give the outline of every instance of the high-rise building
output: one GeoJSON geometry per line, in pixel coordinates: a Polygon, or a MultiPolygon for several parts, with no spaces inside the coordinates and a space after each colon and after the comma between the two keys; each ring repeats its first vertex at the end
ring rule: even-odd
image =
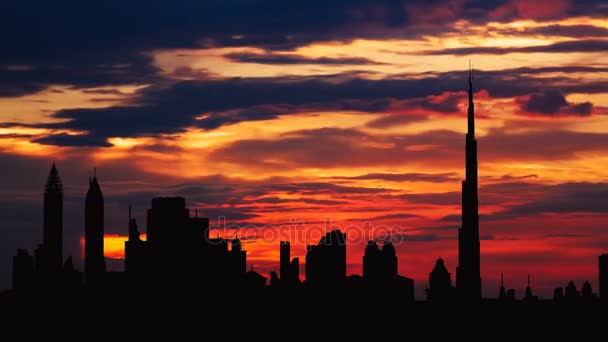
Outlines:
{"type": "Polygon", "coordinates": [[[534,302],[538,300],[538,296],[533,295],[532,289],[530,285],[530,276],[528,273],[527,285],[525,289],[525,292],[523,300],[529,302],[534,302]]]}
{"type": "Polygon", "coordinates": [[[85,203],[85,251],[84,255],[85,259],[85,284],[92,285],[101,281],[106,269],[104,255],[104,201],[102,192],[97,178],[94,171],[93,179],[89,179],[89,188],[87,192],[85,203]]]}
{"type": "Polygon", "coordinates": [[[377,279],[379,276],[379,269],[380,249],[375,241],[368,241],[363,258],[362,264],[363,270],[363,277],[366,279],[377,279]]]}
{"type": "Polygon", "coordinates": [[[475,126],[473,97],[472,70],[469,70],[468,109],[468,131],[466,135],[466,178],[462,183],[462,227],[458,230],[459,246],[459,252],[456,284],[459,295],[462,299],[469,300],[479,300],[481,296],[480,253],[479,225],[478,202],[478,178],[477,155],[477,142],[475,138],[475,126]]]}
{"type": "Polygon", "coordinates": [[[608,254],[603,254],[598,257],[599,263],[599,293],[600,299],[604,302],[608,303],[608,254]]]}
{"type": "Polygon", "coordinates": [[[427,292],[428,299],[432,301],[441,301],[452,300],[454,296],[454,289],[451,283],[451,275],[445,266],[444,260],[440,258],[436,260],[436,264],[432,271],[429,275],[429,286],[427,292]]]}
{"type": "Polygon", "coordinates": [[[306,264],[306,280],[310,285],[317,286],[335,286],[342,285],[346,277],[346,234],[338,230],[332,230],[323,237],[317,245],[311,245],[307,246],[306,264]]]}
{"type": "Polygon", "coordinates": [[[290,241],[280,241],[280,281],[283,286],[294,286],[300,284],[299,273],[299,258],[295,258],[291,259],[290,252],[290,241]]]}
{"type": "Polygon", "coordinates": [[[18,292],[22,292],[30,290],[34,285],[34,262],[33,257],[29,254],[27,250],[22,249],[18,249],[16,254],[13,258],[13,289],[18,292]]]}
{"type": "Polygon", "coordinates": [[[134,273],[142,273],[145,271],[147,264],[147,246],[145,242],[141,240],[140,233],[137,224],[136,219],[131,216],[131,206],[129,206],[128,233],[129,238],[125,243],[125,257],[124,261],[125,265],[125,272],[134,273]]]}
{"type": "Polygon", "coordinates": [[[368,280],[375,282],[380,281],[384,282],[395,280],[398,276],[398,262],[394,246],[391,242],[385,242],[381,250],[379,249],[375,241],[369,241],[365,249],[365,253],[363,257],[363,277],[368,280]]]}
{"type": "Polygon", "coordinates": [[[241,240],[236,236],[231,242],[231,249],[229,253],[230,262],[229,263],[231,267],[230,274],[234,276],[239,276],[244,274],[247,272],[246,265],[246,256],[247,252],[242,248],[242,244],[241,240]]]}
{"type": "Polygon", "coordinates": [[[53,163],[44,187],[43,218],[43,242],[38,248],[36,261],[37,271],[45,273],[58,273],[62,270],[63,260],[63,186],[56,167],[55,163],[53,163]]]}
{"type": "Polygon", "coordinates": [[[280,278],[284,280],[290,278],[290,241],[280,241],[280,278]]]}

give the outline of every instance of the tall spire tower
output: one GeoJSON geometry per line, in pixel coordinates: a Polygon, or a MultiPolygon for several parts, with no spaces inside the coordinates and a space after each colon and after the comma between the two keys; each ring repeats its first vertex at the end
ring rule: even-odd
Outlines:
{"type": "Polygon", "coordinates": [[[89,180],[89,188],[86,196],[85,207],[85,281],[88,285],[99,284],[106,270],[104,255],[104,201],[100,186],[96,176],[96,172],[94,172],[93,178],[89,180]]]}
{"type": "Polygon", "coordinates": [[[459,263],[457,269],[457,289],[461,298],[467,300],[479,300],[481,296],[480,253],[479,226],[478,201],[478,176],[477,153],[477,142],[475,138],[475,130],[472,75],[472,69],[469,64],[468,114],[467,118],[468,130],[466,136],[466,177],[462,184],[462,226],[459,230],[459,263]]]}
{"type": "Polygon", "coordinates": [[[41,247],[42,259],[38,261],[43,272],[59,272],[63,264],[63,256],[62,252],[63,244],[63,186],[54,162],[53,164],[44,187],[43,220],[43,242],[41,247]]]}

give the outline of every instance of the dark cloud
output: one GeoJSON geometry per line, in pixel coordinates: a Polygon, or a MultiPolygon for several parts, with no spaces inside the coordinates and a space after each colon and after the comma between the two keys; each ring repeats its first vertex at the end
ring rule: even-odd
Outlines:
{"type": "MultiPolygon", "coordinates": [[[[132,0],[127,4],[119,0],[91,1],[64,0],[59,2],[43,2],[15,1],[5,6],[0,14],[0,29],[4,52],[0,57],[0,96],[15,96],[38,91],[52,84],[67,84],[81,87],[132,83],[145,84],[158,80],[158,72],[150,56],[149,52],[167,49],[187,49],[229,46],[252,46],[275,50],[289,50],[309,43],[323,41],[349,41],[362,38],[384,39],[399,38],[419,38],[425,35],[457,31],[450,25],[455,21],[465,19],[478,23],[490,21],[528,18],[523,11],[509,10],[499,17],[496,11],[505,7],[504,1],[478,1],[456,2],[449,0],[335,0],[331,1],[313,0],[301,2],[266,0],[210,0],[206,1],[184,0],[169,1],[153,0],[132,0]]],[[[600,1],[585,1],[584,6],[577,3],[563,11],[553,13],[555,18],[579,15],[602,17],[608,11],[600,1]]],[[[562,51],[605,51],[602,41],[582,42],[555,43],[552,49],[562,51]]],[[[583,27],[566,29],[587,32],[589,36],[600,34],[583,27]]],[[[332,59],[319,59],[318,63],[332,63],[332,59]]],[[[567,30],[553,27],[546,30],[559,32],[567,30]]],[[[496,53],[496,49],[481,50],[481,52],[496,53]]],[[[449,53],[469,53],[464,50],[455,50],[449,53]]],[[[300,62],[296,58],[282,62],[300,62]]],[[[534,47],[526,51],[535,52],[534,47]]],[[[536,20],[548,19],[542,16],[536,20]]]]}
{"type": "Polygon", "coordinates": [[[345,201],[329,200],[323,200],[310,198],[290,199],[286,199],[275,197],[266,197],[264,198],[245,200],[241,201],[242,203],[249,204],[247,203],[254,204],[279,204],[294,203],[317,204],[331,206],[349,204],[345,201]]]}
{"type": "Polygon", "coordinates": [[[372,128],[381,129],[399,126],[405,126],[417,122],[421,122],[427,120],[428,116],[420,114],[410,114],[406,115],[396,114],[387,114],[389,115],[384,115],[367,123],[366,126],[372,128]]]}
{"type": "Polygon", "coordinates": [[[545,234],[544,236],[548,238],[581,238],[586,236],[584,235],[577,234],[563,233],[555,233],[553,234],[545,234]]]}
{"type": "Polygon", "coordinates": [[[608,50],[608,41],[602,40],[578,40],[574,41],[558,42],[549,45],[518,47],[499,48],[497,47],[478,47],[456,48],[449,48],[441,50],[430,50],[418,52],[422,55],[464,55],[487,54],[491,54],[500,55],[512,53],[561,53],[584,52],[603,52],[608,50]]]}
{"type": "Polygon", "coordinates": [[[41,46],[38,54],[30,60],[25,56],[18,56],[25,59],[16,59],[12,61],[3,61],[0,55],[0,97],[14,97],[40,91],[52,85],[69,85],[79,87],[113,86],[128,84],[146,84],[155,82],[159,80],[157,67],[153,65],[152,57],[138,52],[126,51],[120,48],[101,52],[93,53],[82,51],[64,55],[56,56],[50,51],[45,51],[41,46]],[[3,63],[25,64],[28,68],[20,69],[2,68],[3,63]],[[44,59],[45,55],[49,59],[44,59]]]}
{"type": "Polygon", "coordinates": [[[279,65],[313,64],[324,65],[374,65],[383,64],[366,58],[350,57],[342,57],[338,58],[330,57],[321,57],[315,58],[293,54],[281,54],[269,52],[263,54],[259,53],[250,53],[244,52],[240,53],[229,53],[222,56],[234,62],[279,65]]]}
{"type": "Polygon", "coordinates": [[[444,205],[461,205],[461,192],[446,192],[444,193],[429,193],[411,194],[407,194],[399,195],[399,197],[405,199],[407,202],[421,204],[444,205]]]}
{"type": "Polygon", "coordinates": [[[522,29],[514,29],[500,30],[500,33],[504,34],[517,35],[525,34],[530,35],[557,36],[563,37],[584,38],[604,38],[608,36],[608,29],[601,27],[589,25],[563,25],[556,24],[552,25],[534,27],[530,27],[522,29]]]}
{"type": "Polygon", "coordinates": [[[382,180],[400,182],[434,182],[438,183],[447,182],[452,182],[460,180],[458,174],[453,172],[446,173],[431,174],[425,173],[403,173],[399,174],[383,173],[373,173],[349,177],[335,177],[339,179],[360,180],[382,180]]]}
{"type": "MultiPolygon", "coordinates": [[[[92,109],[69,109],[56,112],[52,116],[63,121],[58,123],[32,125],[36,127],[85,131],[98,146],[109,137],[130,137],[182,132],[189,127],[199,127],[209,129],[245,121],[273,119],[277,116],[309,110],[354,110],[375,112],[411,107],[410,100],[430,110],[453,111],[458,95],[445,95],[461,91],[467,74],[460,72],[428,73],[424,78],[410,76],[380,79],[363,79],[349,74],[308,77],[288,77],[233,79],[211,79],[154,85],[140,90],[129,105],[92,109]],[[434,96],[436,89],[442,89],[442,93],[434,96]],[[401,104],[396,100],[405,100],[401,104]]],[[[536,92],[539,88],[552,89],[547,85],[559,83],[563,92],[595,93],[608,91],[608,82],[584,83],[565,77],[536,79],[533,75],[555,69],[549,68],[533,69],[522,68],[509,70],[478,72],[476,86],[487,90],[494,98],[521,96],[536,92]]],[[[570,106],[569,110],[574,113],[585,113],[586,106],[570,106]]],[[[573,70],[594,70],[587,68],[573,68],[573,70]]],[[[380,121],[380,126],[390,124],[391,118],[388,123],[380,121]]],[[[67,139],[60,139],[65,145],[67,139]]]]}
{"type": "Polygon", "coordinates": [[[522,215],[533,215],[541,213],[571,213],[575,212],[592,213],[606,213],[605,203],[608,201],[608,183],[581,183],[566,183],[553,186],[547,186],[546,189],[538,199],[528,203],[512,206],[508,211],[509,214],[522,215]]]}
{"type": "Polygon", "coordinates": [[[486,160],[516,160],[520,161],[529,160],[563,160],[576,157],[579,152],[586,151],[604,151],[608,149],[608,134],[598,133],[577,132],[561,130],[550,130],[536,131],[525,133],[511,133],[506,130],[498,129],[500,130],[493,130],[485,136],[478,139],[479,143],[479,155],[486,160]]]}
{"type": "Polygon", "coordinates": [[[460,158],[461,153],[458,149],[463,140],[461,135],[450,131],[434,131],[411,135],[372,135],[353,129],[323,128],[319,129],[290,132],[280,137],[279,140],[271,139],[266,140],[258,139],[240,140],[213,151],[211,159],[238,164],[246,164],[251,167],[270,168],[324,167],[326,168],[352,166],[388,165],[401,165],[407,162],[426,160],[433,160],[440,164],[460,158]]]}
{"type": "Polygon", "coordinates": [[[400,213],[398,214],[392,214],[376,216],[369,218],[355,218],[347,220],[348,221],[358,221],[356,222],[365,221],[379,221],[384,220],[405,219],[422,218],[422,216],[414,214],[404,213],[400,213]]]}
{"type": "Polygon", "coordinates": [[[535,113],[553,115],[574,115],[583,116],[590,115],[592,110],[592,105],[590,102],[578,103],[569,103],[561,92],[557,90],[545,90],[545,91],[534,93],[527,99],[520,100],[520,105],[523,110],[529,113],[535,113]]]}
{"type": "Polygon", "coordinates": [[[394,242],[401,242],[399,243],[408,242],[432,242],[444,239],[438,235],[432,234],[395,234],[390,236],[390,239],[394,242]]]}
{"type": "Polygon", "coordinates": [[[88,146],[97,147],[109,147],[114,146],[106,140],[98,137],[86,134],[82,135],[72,135],[61,133],[31,140],[33,142],[46,145],[67,146],[77,146],[84,147],[88,146]]]}
{"type": "MultiPolygon", "coordinates": [[[[462,167],[462,151],[465,145],[461,134],[450,131],[429,131],[417,134],[391,135],[370,134],[353,129],[323,128],[312,130],[296,131],[285,134],[276,139],[247,139],[236,141],[215,150],[210,157],[215,160],[247,166],[258,169],[281,169],[311,167],[348,167],[390,166],[431,162],[438,167],[462,167]]],[[[524,131],[505,128],[489,129],[487,135],[478,138],[480,159],[487,161],[565,160],[575,158],[583,151],[606,151],[608,147],[608,134],[566,131],[557,129],[524,131]]]]}
{"type": "Polygon", "coordinates": [[[461,100],[466,99],[467,94],[463,91],[464,92],[450,92],[444,93],[440,95],[434,95],[428,96],[424,98],[419,99],[415,99],[408,102],[409,105],[416,107],[442,113],[455,113],[460,111],[459,104],[461,100]]]}

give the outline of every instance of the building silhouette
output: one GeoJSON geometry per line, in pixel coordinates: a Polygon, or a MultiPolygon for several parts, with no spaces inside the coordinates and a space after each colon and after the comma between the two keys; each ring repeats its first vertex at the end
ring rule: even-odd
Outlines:
{"type": "Polygon", "coordinates": [[[608,303],[608,254],[603,254],[598,257],[599,279],[599,294],[600,298],[604,303],[608,303]]]}
{"type": "Polygon", "coordinates": [[[525,289],[525,292],[523,300],[527,302],[534,302],[538,301],[538,296],[533,295],[532,289],[530,285],[530,276],[528,273],[527,284],[527,285],[525,289]]]}
{"type": "Polygon", "coordinates": [[[311,245],[307,246],[306,263],[306,281],[308,285],[315,286],[330,287],[343,285],[346,275],[346,234],[338,230],[332,230],[321,239],[317,245],[311,245]]]}
{"type": "Polygon", "coordinates": [[[236,236],[231,242],[231,249],[229,255],[231,269],[232,267],[231,273],[237,275],[243,274],[247,272],[246,257],[246,251],[242,249],[242,244],[241,240],[236,236]]]}
{"type": "Polygon", "coordinates": [[[34,264],[34,258],[30,255],[28,251],[24,249],[18,249],[16,254],[13,258],[13,289],[19,293],[29,292],[34,284],[35,277],[34,264]]]}
{"type": "Polygon", "coordinates": [[[458,232],[458,263],[456,284],[459,296],[465,300],[471,301],[481,299],[480,253],[478,198],[477,151],[477,142],[475,138],[475,125],[473,95],[472,75],[472,71],[469,69],[468,110],[468,131],[466,135],[466,178],[462,183],[462,226],[458,232]]]}
{"type": "Polygon", "coordinates": [[[565,290],[564,299],[569,302],[577,302],[580,298],[580,293],[577,288],[574,282],[570,281],[566,287],[565,290]]]}
{"type": "Polygon", "coordinates": [[[124,261],[125,267],[125,272],[133,274],[145,274],[147,258],[147,250],[146,243],[141,238],[141,234],[138,228],[136,219],[131,216],[131,207],[129,204],[128,231],[128,239],[125,243],[125,257],[124,261]]]}
{"type": "Polygon", "coordinates": [[[593,293],[592,287],[590,282],[589,281],[585,281],[581,289],[581,299],[586,302],[591,301],[595,299],[595,295],[593,293]]]}
{"type": "MultiPolygon", "coordinates": [[[[128,224],[128,239],[125,243],[124,272],[106,272],[104,253],[104,201],[102,191],[95,172],[89,182],[85,203],[84,248],[84,276],[75,266],[71,257],[63,260],[63,185],[54,162],[44,185],[43,235],[42,242],[32,255],[26,249],[18,249],[13,259],[13,289],[19,298],[35,293],[34,298],[61,296],[72,296],[104,293],[111,297],[118,294],[132,300],[144,290],[147,296],[138,296],[153,303],[164,294],[171,300],[205,296],[210,288],[213,293],[235,289],[256,292],[248,298],[263,298],[268,289],[298,288],[297,293],[312,293],[318,299],[316,289],[339,289],[341,294],[349,292],[367,296],[365,303],[371,303],[380,295],[391,299],[414,300],[414,280],[398,275],[398,259],[395,247],[390,241],[385,241],[381,249],[374,240],[367,243],[362,261],[363,275],[347,275],[347,256],[346,234],[339,230],[333,230],[325,234],[316,245],[307,245],[305,280],[303,285],[299,278],[299,258],[291,258],[291,242],[281,240],[279,265],[280,277],[275,271],[270,273],[271,285],[267,287],[267,277],[253,270],[253,266],[247,272],[247,252],[238,236],[228,239],[219,235],[211,239],[209,218],[198,217],[198,210],[192,217],[183,197],[161,197],[152,199],[145,226],[147,239],[142,239],[142,235],[129,205],[128,224]],[[84,285],[97,291],[83,292],[84,285]]],[[[428,300],[433,302],[450,301],[458,298],[464,303],[475,303],[481,300],[480,252],[478,198],[477,151],[473,97],[472,70],[469,70],[468,106],[466,145],[466,176],[462,184],[462,225],[458,232],[458,265],[456,271],[456,286],[452,286],[452,279],[443,259],[439,258],[429,276],[426,292],[428,300]]],[[[572,280],[565,288],[559,287],[554,290],[554,301],[560,303],[592,303],[598,300],[587,280],[579,291],[572,280]]],[[[608,300],[608,254],[599,256],[599,291],[602,300],[608,300]]],[[[501,274],[498,303],[515,301],[515,289],[505,289],[504,278],[501,274]]],[[[542,302],[533,293],[529,276],[522,301],[530,303],[542,302]]]]}
{"type": "Polygon", "coordinates": [[[455,289],[452,284],[451,275],[445,266],[444,260],[442,258],[438,258],[434,267],[431,273],[429,273],[429,282],[427,290],[427,300],[437,302],[450,301],[455,299],[455,289]]]}
{"type": "Polygon", "coordinates": [[[393,244],[390,242],[385,242],[382,249],[379,249],[377,243],[374,241],[369,241],[365,249],[365,253],[363,257],[363,277],[367,280],[378,282],[395,279],[398,275],[397,268],[398,263],[396,253],[393,244]]]}
{"type": "Polygon", "coordinates": [[[103,281],[106,270],[104,255],[104,201],[102,191],[94,170],[93,179],[89,178],[89,188],[86,195],[85,206],[85,236],[84,261],[85,281],[87,285],[95,286],[100,284],[103,281]]]}
{"type": "Polygon", "coordinates": [[[51,273],[56,274],[61,271],[63,264],[63,186],[56,167],[55,163],[53,163],[44,187],[43,214],[43,242],[39,247],[37,253],[37,270],[42,273],[51,273]]]}
{"type": "Polygon", "coordinates": [[[290,257],[291,246],[289,241],[280,241],[280,280],[281,284],[285,287],[291,287],[296,286],[300,284],[299,273],[299,258],[294,258],[290,260],[291,256],[290,257]]]}
{"type": "Polygon", "coordinates": [[[512,288],[507,290],[504,285],[504,275],[505,274],[501,273],[500,283],[499,294],[498,298],[499,302],[511,302],[515,301],[515,289],[512,288]]]}
{"type": "Polygon", "coordinates": [[[64,263],[63,258],[63,185],[55,163],[53,163],[45,183],[43,193],[43,234],[42,243],[35,249],[33,257],[26,249],[18,249],[16,254],[13,258],[13,289],[19,293],[29,293],[33,291],[42,292],[49,294],[56,293],[68,288],[75,290],[82,286],[81,273],[74,269],[70,256],[64,263]]]}
{"type": "MultiPolygon", "coordinates": [[[[372,294],[376,294],[382,292],[389,294],[394,298],[410,301],[414,301],[414,281],[412,279],[398,275],[398,260],[394,246],[390,241],[385,241],[381,249],[380,249],[375,241],[369,241],[365,249],[365,253],[362,259],[363,263],[363,270],[362,285],[372,294]]],[[[360,280],[349,275],[350,285],[356,284],[360,280]]]]}

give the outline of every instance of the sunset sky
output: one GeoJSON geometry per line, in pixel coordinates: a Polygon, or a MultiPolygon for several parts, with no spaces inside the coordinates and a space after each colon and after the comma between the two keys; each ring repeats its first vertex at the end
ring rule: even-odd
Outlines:
{"type": "Polygon", "coordinates": [[[110,269],[122,270],[122,251],[129,203],[143,233],[151,198],[158,196],[185,196],[192,215],[208,216],[216,226],[221,215],[229,229],[214,229],[212,235],[243,236],[249,264],[262,274],[278,269],[279,239],[293,240],[292,254],[304,260],[305,244],[316,243],[329,226],[349,232],[348,273],[360,274],[365,239],[390,237],[397,245],[400,274],[415,279],[417,295],[420,299],[436,258],[443,257],[454,281],[457,262],[457,229],[460,224],[460,190],[464,172],[467,73],[469,60],[473,62],[479,162],[481,259],[484,296],[497,297],[501,271],[507,287],[514,287],[521,298],[528,272],[534,288],[545,298],[572,279],[580,286],[588,279],[597,291],[597,256],[608,251],[608,5],[607,1],[541,0],[470,1],[466,0],[339,0],[277,1],[271,0],[12,1],[0,10],[0,240],[0,288],[10,288],[11,257],[19,247],[33,250],[42,238],[42,188],[54,160],[65,187],[65,255],[73,254],[80,266],[80,239],[84,231],[84,202],[89,174],[95,166],[105,199],[107,256],[110,269]]]}

